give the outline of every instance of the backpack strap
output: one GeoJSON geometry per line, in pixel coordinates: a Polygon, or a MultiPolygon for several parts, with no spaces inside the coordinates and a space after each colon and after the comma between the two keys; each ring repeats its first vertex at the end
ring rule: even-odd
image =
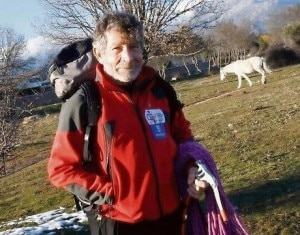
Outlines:
{"type": "MultiPolygon", "coordinates": [[[[83,159],[83,165],[85,165],[92,162],[93,153],[92,151],[93,137],[95,137],[95,126],[96,128],[98,118],[101,116],[101,96],[96,83],[94,80],[90,80],[81,84],[80,88],[83,90],[86,102],[87,108],[87,118],[85,134],[84,138],[83,159]]],[[[95,205],[85,205],[83,208],[82,203],[80,206],[80,201],[74,194],[75,203],[77,208],[82,208],[87,216],[89,226],[91,235],[99,235],[99,221],[97,220],[98,216],[98,211],[95,205]]]]}
{"type": "Polygon", "coordinates": [[[95,136],[95,127],[97,123],[97,121],[101,114],[101,98],[96,84],[94,80],[90,80],[85,82],[80,86],[84,93],[86,101],[87,107],[87,120],[85,134],[84,138],[83,159],[83,164],[90,163],[92,160],[92,147],[93,141],[91,141],[91,137],[95,136]]]}
{"type": "Polygon", "coordinates": [[[95,209],[91,209],[91,210],[85,212],[88,219],[88,222],[90,230],[90,235],[99,235],[102,233],[99,234],[99,221],[97,220],[98,218],[98,214],[96,210],[95,209]]]}
{"type": "Polygon", "coordinates": [[[163,91],[168,101],[170,109],[170,123],[172,123],[175,117],[175,114],[178,109],[183,109],[181,108],[185,105],[178,100],[176,92],[170,83],[166,81],[159,76],[157,76],[157,79],[156,79],[158,87],[162,88],[163,91]]]}

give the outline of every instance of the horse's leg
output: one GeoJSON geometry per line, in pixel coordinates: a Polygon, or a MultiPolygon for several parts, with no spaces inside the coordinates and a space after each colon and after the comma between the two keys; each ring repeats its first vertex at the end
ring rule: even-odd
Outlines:
{"type": "Polygon", "coordinates": [[[265,76],[265,72],[263,72],[262,75],[261,82],[262,84],[266,84],[267,83],[266,80],[265,76]]]}
{"type": "Polygon", "coordinates": [[[257,69],[256,71],[260,73],[262,77],[261,78],[261,82],[262,84],[266,84],[265,71],[262,69],[257,69]]]}
{"type": "Polygon", "coordinates": [[[265,73],[266,74],[264,70],[261,70],[260,75],[261,73],[261,82],[262,84],[266,84],[267,82],[266,77],[265,73]]]}
{"type": "Polygon", "coordinates": [[[238,80],[238,85],[237,89],[240,89],[242,81],[241,76],[240,74],[237,74],[238,80]]]}
{"type": "Polygon", "coordinates": [[[244,73],[242,73],[241,76],[244,77],[247,81],[250,87],[251,85],[252,87],[252,82],[248,76],[244,73]]]}

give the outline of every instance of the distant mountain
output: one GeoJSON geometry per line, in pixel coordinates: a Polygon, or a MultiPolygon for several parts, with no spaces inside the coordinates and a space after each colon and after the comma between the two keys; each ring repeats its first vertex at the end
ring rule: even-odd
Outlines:
{"type": "Polygon", "coordinates": [[[222,16],[221,20],[225,20],[232,19],[235,23],[240,23],[246,20],[252,22],[255,28],[260,31],[264,31],[265,29],[264,24],[267,19],[269,14],[275,11],[277,11],[292,5],[300,4],[300,0],[226,0],[225,3],[226,8],[228,9],[226,13],[222,16]]]}

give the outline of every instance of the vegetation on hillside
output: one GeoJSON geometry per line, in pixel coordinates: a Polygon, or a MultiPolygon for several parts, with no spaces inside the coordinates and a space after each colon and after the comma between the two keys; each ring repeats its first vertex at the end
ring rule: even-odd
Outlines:
{"type": "MultiPolygon", "coordinates": [[[[221,82],[218,76],[213,76],[182,81],[173,83],[180,99],[185,105],[184,111],[191,124],[196,139],[204,145],[213,155],[217,164],[223,185],[231,201],[243,218],[251,234],[280,234],[284,235],[297,234],[300,230],[299,226],[300,210],[299,202],[300,156],[299,152],[300,146],[300,64],[275,70],[267,77],[268,83],[264,85],[257,83],[260,79],[259,74],[253,74],[250,78],[255,82],[251,88],[243,81],[241,90],[236,90],[236,76],[228,77],[227,81],[221,82]]],[[[57,123],[57,114],[49,107],[44,107],[44,117],[33,122],[22,125],[22,143],[15,151],[15,161],[21,162],[26,167],[18,172],[0,179],[0,205],[1,209],[0,222],[57,208],[61,206],[71,208],[73,204],[71,195],[62,190],[55,189],[47,180],[46,165],[57,123]]]]}

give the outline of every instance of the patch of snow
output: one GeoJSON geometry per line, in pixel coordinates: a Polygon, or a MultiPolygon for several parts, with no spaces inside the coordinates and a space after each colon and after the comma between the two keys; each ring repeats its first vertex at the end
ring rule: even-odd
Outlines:
{"type": "Polygon", "coordinates": [[[40,235],[45,234],[52,235],[56,235],[57,231],[61,231],[65,230],[77,232],[82,231],[87,231],[87,227],[83,225],[87,223],[87,219],[85,213],[81,211],[71,213],[67,213],[64,208],[54,210],[34,215],[29,216],[6,222],[2,222],[0,225],[0,229],[8,226],[12,228],[5,231],[0,232],[0,235],[40,235]],[[27,223],[36,224],[31,226],[26,226],[27,223]]]}

